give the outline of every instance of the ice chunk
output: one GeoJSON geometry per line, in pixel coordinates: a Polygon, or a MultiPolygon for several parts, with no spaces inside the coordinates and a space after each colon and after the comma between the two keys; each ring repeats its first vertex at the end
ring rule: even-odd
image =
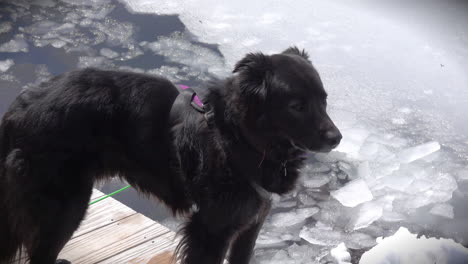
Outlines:
{"type": "Polygon", "coordinates": [[[303,239],[312,244],[326,246],[336,246],[341,242],[343,238],[343,234],[328,227],[324,227],[318,222],[315,227],[310,228],[306,227],[302,228],[298,236],[303,239]]]}
{"type": "Polygon", "coordinates": [[[14,61],[11,59],[8,59],[4,60],[0,60],[0,72],[6,72],[10,67],[14,65],[14,61]]]}
{"type": "Polygon", "coordinates": [[[354,232],[346,236],[346,240],[345,243],[348,248],[355,249],[368,249],[376,245],[376,239],[373,237],[367,234],[359,232],[354,232]]]}
{"type": "MultiPolygon", "coordinates": [[[[408,188],[407,192],[410,196],[400,197],[398,200],[399,207],[402,207],[406,209],[414,209],[418,208],[435,203],[442,203],[446,202],[452,198],[452,193],[456,190],[458,185],[455,180],[451,175],[444,173],[437,173],[430,170],[424,174],[425,178],[421,179],[417,179],[417,184],[413,184],[408,188]],[[416,186],[422,189],[415,189],[411,186],[416,186]]],[[[418,177],[418,174],[413,174],[417,177],[418,177]]]]}
{"type": "Polygon", "coordinates": [[[391,264],[395,263],[404,264],[418,264],[435,263],[439,264],[468,263],[468,249],[450,239],[443,239],[427,238],[423,237],[418,239],[416,235],[412,234],[405,228],[401,227],[393,236],[380,240],[378,245],[373,248],[369,251],[363,254],[359,264],[382,264],[387,263],[391,264]]]}
{"type": "Polygon", "coordinates": [[[344,243],[340,243],[339,245],[332,249],[331,249],[330,253],[332,257],[334,257],[337,262],[337,264],[351,264],[351,256],[346,247],[344,243]]]}
{"type": "Polygon", "coordinates": [[[70,4],[75,5],[85,5],[92,6],[109,4],[112,1],[110,0],[61,0],[63,1],[70,4]]]}
{"type": "Polygon", "coordinates": [[[102,23],[96,23],[96,27],[107,36],[107,40],[110,45],[124,45],[129,43],[133,41],[134,27],[131,23],[121,22],[116,21],[112,19],[107,19],[102,23]]]}
{"type": "Polygon", "coordinates": [[[179,33],[180,34],[173,34],[169,37],[159,37],[157,42],[147,43],[147,47],[157,54],[167,57],[170,61],[183,64],[191,67],[199,71],[208,71],[217,74],[225,74],[226,71],[222,57],[217,54],[213,51],[207,48],[196,45],[187,40],[185,36],[179,33]]]}
{"type": "Polygon", "coordinates": [[[119,53],[112,50],[108,48],[103,48],[100,50],[100,54],[105,57],[112,59],[118,57],[119,55],[119,53]]]}
{"type": "Polygon", "coordinates": [[[357,177],[367,181],[370,180],[371,180],[371,173],[369,163],[370,162],[366,161],[358,165],[357,170],[357,177]]]}
{"type": "Polygon", "coordinates": [[[468,181],[468,169],[464,169],[462,170],[457,172],[457,179],[460,181],[468,181]]]}
{"type": "Polygon", "coordinates": [[[358,153],[366,138],[369,136],[370,132],[364,129],[356,128],[348,128],[350,129],[345,129],[341,131],[343,135],[343,138],[340,144],[336,149],[336,151],[342,152],[353,155],[358,153]]]}
{"type": "Polygon", "coordinates": [[[105,57],[94,57],[86,56],[82,56],[80,57],[79,58],[78,66],[79,68],[94,67],[101,67],[109,63],[108,62],[105,57]]]}
{"type": "Polygon", "coordinates": [[[401,117],[395,117],[397,118],[392,118],[392,123],[396,125],[403,125],[407,123],[405,119],[401,117]]]}
{"type": "Polygon", "coordinates": [[[306,193],[302,193],[298,195],[298,197],[299,201],[304,205],[308,206],[316,204],[316,203],[315,199],[311,197],[311,196],[306,193]]]}
{"type": "Polygon", "coordinates": [[[68,43],[62,40],[55,40],[51,42],[51,45],[55,48],[61,48],[65,46],[68,43]]]}
{"type": "Polygon", "coordinates": [[[407,176],[409,175],[401,174],[397,174],[395,175],[391,175],[382,179],[381,183],[385,186],[391,188],[395,190],[404,191],[413,183],[414,179],[414,178],[407,176]]]}
{"type": "Polygon", "coordinates": [[[366,141],[363,145],[359,151],[359,157],[361,160],[376,161],[380,161],[380,162],[389,160],[395,156],[393,152],[392,152],[382,143],[369,140],[366,140],[366,141]]]}
{"type": "Polygon", "coordinates": [[[22,35],[16,35],[14,39],[11,39],[11,40],[0,45],[0,52],[8,52],[12,53],[17,52],[28,52],[28,45],[26,41],[24,39],[22,35]]]}
{"type": "Polygon", "coordinates": [[[296,263],[295,260],[291,259],[288,254],[285,250],[279,250],[273,257],[272,259],[267,262],[262,262],[260,263],[271,264],[294,264],[296,263]]]}
{"type": "Polygon", "coordinates": [[[305,165],[310,169],[311,172],[321,173],[325,172],[329,172],[330,171],[330,167],[327,164],[319,162],[315,162],[315,163],[309,165],[305,165]]]}
{"type": "Polygon", "coordinates": [[[317,207],[312,207],[310,208],[304,208],[291,211],[287,212],[277,213],[272,216],[271,220],[271,224],[277,227],[284,227],[293,226],[302,223],[309,217],[320,211],[317,207]]]}
{"type": "Polygon", "coordinates": [[[449,204],[445,203],[441,203],[443,204],[438,204],[433,207],[430,211],[431,214],[441,216],[448,218],[453,218],[454,216],[453,206],[449,204]]]}
{"type": "Polygon", "coordinates": [[[406,217],[401,213],[394,211],[390,211],[384,210],[383,215],[381,218],[382,221],[389,222],[399,222],[403,221],[406,217]]]}
{"type": "Polygon", "coordinates": [[[325,174],[314,174],[314,175],[306,177],[303,178],[303,183],[304,187],[309,188],[319,188],[323,186],[329,182],[330,180],[330,176],[325,174]]]}
{"type": "Polygon", "coordinates": [[[287,251],[290,257],[296,261],[295,263],[310,263],[312,259],[313,259],[321,252],[315,248],[311,245],[307,244],[301,245],[294,243],[294,244],[288,247],[287,251]]]}
{"type": "Polygon", "coordinates": [[[34,5],[38,5],[44,7],[52,7],[56,5],[57,3],[55,1],[51,0],[41,0],[39,1],[32,1],[31,4],[34,5]]]}
{"type": "Polygon", "coordinates": [[[278,247],[282,247],[288,244],[288,241],[300,241],[299,234],[300,228],[291,228],[289,227],[285,229],[281,229],[271,226],[266,225],[261,231],[257,239],[256,243],[256,247],[259,248],[278,247]]]}
{"type": "Polygon", "coordinates": [[[403,150],[398,155],[397,153],[398,158],[401,163],[409,163],[422,158],[439,150],[441,145],[437,142],[429,142],[424,144],[423,144],[403,150]]]}
{"type": "Polygon", "coordinates": [[[367,227],[375,221],[379,219],[383,214],[383,209],[382,204],[381,204],[377,202],[369,202],[360,206],[359,209],[358,213],[353,222],[353,229],[356,230],[361,229],[367,227]]]}
{"type": "Polygon", "coordinates": [[[295,207],[297,205],[297,201],[293,200],[289,200],[285,201],[281,201],[273,204],[274,207],[277,208],[288,208],[295,207]]]}
{"type": "Polygon", "coordinates": [[[12,29],[12,25],[11,22],[4,22],[0,23],[0,34],[2,34],[8,32],[12,29]]]}
{"type": "Polygon", "coordinates": [[[374,198],[366,183],[363,179],[357,179],[348,183],[340,189],[335,191],[331,192],[332,197],[333,197],[345,206],[350,207],[354,207],[365,202],[371,201],[374,198]]]}

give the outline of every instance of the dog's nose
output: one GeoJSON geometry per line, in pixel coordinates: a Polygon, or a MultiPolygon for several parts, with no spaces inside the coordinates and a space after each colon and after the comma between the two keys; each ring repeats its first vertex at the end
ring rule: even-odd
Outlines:
{"type": "Polygon", "coordinates": [[[333,148],[335,148],[340,142],[342,138],[342,135],[339,130],[335,128],[336,129],[331,129],[326,131],[323,135],[323,139],[333,148]]]}

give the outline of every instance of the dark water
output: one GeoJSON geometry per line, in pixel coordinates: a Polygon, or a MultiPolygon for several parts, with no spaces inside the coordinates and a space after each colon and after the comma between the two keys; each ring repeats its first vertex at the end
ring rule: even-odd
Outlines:
{"type": "MultiPolygon", "coordinates": [[[[82,5],[73,5],[60,1],[56,1],[51,5],[40,5],[44,1],[17,3],[13,1],[0,1],[0,25],[10,24],[10,29],[6,32],[0,33],[0,45],[18,38],[24,40],[27,44],[27,52],[10,52],[0,51],[0,61],[11,59],[15,63],[7,70],[0,73],[0,117],[4,114],[8,107],[23,87],[33,86],[51,77],[83,66],[80,62],[80,57],[101,57],[99,51],[103,48],[108,48],[122,55],[115,58],[105,58],[101,63],[90,65],[104,68],[116,69],[122,66],[146,70],[158,68],[162,66],[183,67],[183,66],[149,50],[137,46],[143,41],[153,42],[162,36],[169,36],[177,32],[183,32],[186,39],[194,45],[206,48],[221,56],[215,45],[197,42],[176,15],[164,16],[130,13],[122,3],[115,1],[90,6],[82,5]],[[103,31],[114,26],[111,22],[124,23],[131,26],[133,32],[129,38],[123,41],[115,40],[110,34],[106,35],[98,30],[99,26],[80,25],[86,18],[88,13],[97,13],[106,9],[111,10],[108,14],[92,20],[104,27],[103,31]],[[59,37],[68,41],[64,47],[55,47],[50,44],[42,46],[36,41],[49,39],[48,32],[56,32],[59,37]],[[123,54],[131,53],[135,46],[140,49],[142,54],[125,58],[123,54]],[[72,30],[61,31],[56,28],[67,23],[72,26],[72,30]]],[[[132,188],[113,196],[118,200],[139,212],[155,220],[159,221],[169,216],[168,210],[156,201],[141,196],[132,188]]],[[[119,180],[112,180],[96,187],[105,193],[109,193],[127,185],[119,180]]],[[[200,80],[197,75],[192,75],[182,83],[189,85],[197,84],[200,80]]],[[[123,30],[114,32],[116,35],[127,32],[123,30]]]]}

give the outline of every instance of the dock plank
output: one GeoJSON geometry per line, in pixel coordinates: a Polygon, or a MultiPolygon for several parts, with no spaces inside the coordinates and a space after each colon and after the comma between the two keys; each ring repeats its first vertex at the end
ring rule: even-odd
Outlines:
{"type": "MultiPolygon", "coordinates": [[[[68,259],[74,264],[119,264],[123,263],[142,264],[166,264],[173,263],[173,252],[178,242],[175,237],[175,233],[164,226],[154,221],[124,205],[112,198],[108,198],[89,206],[86,216],[79,228],[61,252],[58,258],[68,259]]],[[[97,190],[93,190],[91,201],[106,195],[97,190]]],[[[28,264],[24,254],[23,258],[12,262],[15,264],[28,264]]]]}
{"type": "Polygon", "coordinates": [[[153,238],[144,242],[137,246],[127,250],[127,251],[117,254],[103,261],[99,262],[99,264],[129,263],[135,264],[140,263],[150,263],[167,264],[172,263],[173,256],[173,252],[177,244],[178,240],[175,240],[175,233],[169,232],[163,235],[153,238]]]}
{"type": "Polygon", "coordinates": [[[90,205],[87,212],[85,219],[81,222],[80,227],[74,234],[72,238],[82,235],[91,231],[102,227],[130,216],[137,213],[134,210],[124,205],[112,198],[106,198],[106,199],[94,204],[90,205]]]}

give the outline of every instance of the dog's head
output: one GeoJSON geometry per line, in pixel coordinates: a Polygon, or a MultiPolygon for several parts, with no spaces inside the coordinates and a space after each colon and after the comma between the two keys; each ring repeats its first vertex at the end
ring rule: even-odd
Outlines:
{"type": "Polygon", "coordinates": [[[310,61],[306,52],[292,46],[282,53],[269,56],[261,53],[251,53],[237,63],[233,72],[238,74],[234,77],[240,90],[240,95],[248,108],[245,115],[245,125],[251,133],[257,134],[256,140],[276,141],[274,140],[287,141],[294,147],[303,150],[327,152],[336,147],[340,142],[342,135],[326,112],[327,104],[327,94],[324,89],[320,76],[310,61]]]}

